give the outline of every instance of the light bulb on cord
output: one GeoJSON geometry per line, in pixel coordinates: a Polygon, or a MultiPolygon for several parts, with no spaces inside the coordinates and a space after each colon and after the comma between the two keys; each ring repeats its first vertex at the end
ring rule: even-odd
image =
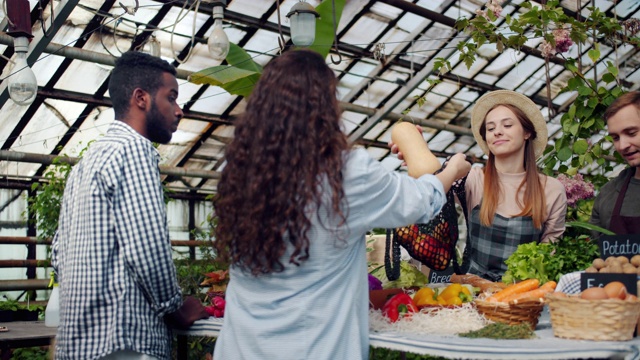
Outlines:
{"type": "Polygon", "coordinates": [[[28,45],[29,41],[27,37],[16,37],[14,40],[14,47],[16,55],[12,72],[8,78],[8,90],[10,98],[18,105],[30,105],[35,99],[38,89],[37,80],[34,73],[27,63],[27,59],[28,45]]]}
{"type": "Polygon", "coordinates": [[[160,57],[161,55],[161,45],[154,34],[152,34],[148,40],[142,47],[140,51],[151,55],[156,57],[160,57]]]}
{"type": "Polygon", "coordinates": [[[229,40],[227,36],[222,27],[223,11],[224,8],[221,6],[215,6],[213,9],[213,13],[214,23],[212,31],[208,39],[208,49],[210,54],[212,58],[221,62],[226,59],[229,51],[229,40]]]}
{"type": "Polygon", "coordinates": [[[294,5],[286,16],[289,19],[290,23],[291,40],[295,45],[304,47],[309,46],[315,41],[316,19],[320,16],[315,9],[309,4],[304,1],[300,1],[294,5]]]}

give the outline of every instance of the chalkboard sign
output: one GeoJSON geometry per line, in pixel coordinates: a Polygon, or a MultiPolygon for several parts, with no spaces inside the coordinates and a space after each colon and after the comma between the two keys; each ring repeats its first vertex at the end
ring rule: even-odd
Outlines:
{"type": "Polygon", "coordinates": [[[624,284],[627,290],[627,293],[632,294],[637,296],[637,284],[638,276],[635,274],[611,273],[581,273],[581,291],[593,287],[603,287],[611,282],[618,281],[624,284]]]}
{"type": "Polygon", "coordinates": [[[631,258],[633,255],[640,254],[640,234],[628,234],[624,235],[603,235],[599,238],[599,242],[601,258],[605,259],[610,256],[624,256],[631,258]]]}
{"type": "Polygon", "coordinates": [[[429,274],[429,283],[433,284],[438,283],[450,283],[451,276],[454,274],[454,270],[452,266],[450,266],[445,269],[441,271],[437,271],[431,270],[429,274]]]}

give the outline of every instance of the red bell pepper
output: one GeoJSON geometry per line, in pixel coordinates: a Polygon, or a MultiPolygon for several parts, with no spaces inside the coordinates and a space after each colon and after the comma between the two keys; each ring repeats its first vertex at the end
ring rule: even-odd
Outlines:
{"type": "Polygon", "coordinates": [[[405,316],[410,313],[413,313],[418,311],[417,307],[410,296],[405,293],[399,293],[390,298],[384,305],[382,310],[384,315],[388,317],[392,322],[396,322],[400,316],[405,316]]]}

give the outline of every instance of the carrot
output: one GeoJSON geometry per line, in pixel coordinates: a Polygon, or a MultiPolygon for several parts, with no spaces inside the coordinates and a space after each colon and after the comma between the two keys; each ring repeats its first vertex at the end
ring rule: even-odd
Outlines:
{"type": "Polygon", "coordinates": [[[499,291],[488,298],[487,297],[487,301],[492,302],[502,302],[505,298],[514,294],[522,293],[536,289],[539,287],[539,279],[528,279],[517,283],[510,285],[504,289],[499,291]]]}
{"type": "Polygon", "coordinates": [[[529,301],[532,299],[538,300],[539,299],[543,299],[546,294],[554,291],[556,286],[557,285],[555,281],[549,281],[536,289],[521,293],[516,293],[506,297],[500,301],[510,303],[512,302],[517,304],[518,302],[529,301]]]}

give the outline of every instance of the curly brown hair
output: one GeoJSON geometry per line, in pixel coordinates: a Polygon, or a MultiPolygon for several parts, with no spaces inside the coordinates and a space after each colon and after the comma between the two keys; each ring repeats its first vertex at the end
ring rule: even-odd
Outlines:
{"type": "Polygon", "coordinates": [[[309,231],[313,214],[321,206],[323,194],[329,192],[333,214],[342,225],[346,218],[342,204],[344,198],[343,173],[344,153],[349,147],[347,139],[341,128],[340,117],[341,112],[336,95],[337,78],[320,55],[308,50],[295,50],[286,53],[268,63],[248,100],[246,111],[236,120],[234,138],[225,151],[226,162],[217,190],[214,206],[217,221],[215,246],[219,259],[257,275],[283,271],[285,266],[281,260],[289,242],[294,248],[288,262],[297,265],[309,258],[309,231]]]}

